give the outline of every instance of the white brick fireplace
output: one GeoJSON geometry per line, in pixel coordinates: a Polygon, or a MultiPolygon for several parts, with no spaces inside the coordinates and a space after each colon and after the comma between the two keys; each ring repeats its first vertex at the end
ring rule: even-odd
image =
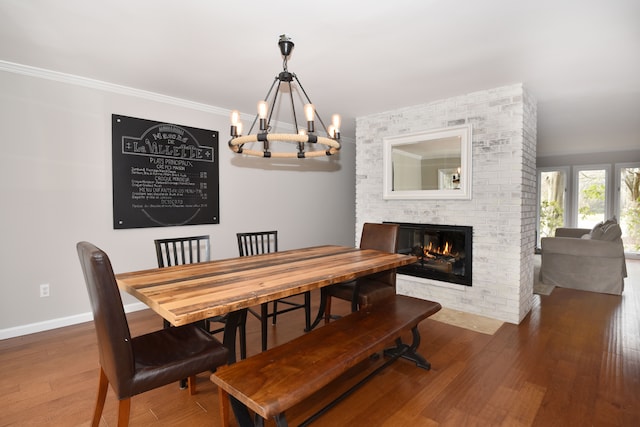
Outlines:
{"type": "Polygon", "coordinates": [[[399,274],[397,284],[399,293],[440,302],[445,307],[483,315],[518,324],[530,310],[532,304],[536,209],[536,102],[520,83],[425,104],[358,118],[356,130],[356,236],[360,235],[362,223],[387,221],[415,223],[461,225],[473,227],[473,278],[471,287],[399,274]],[[382,139],[386,137],[469,123],[473,126],[473,157],[472,200],[384,200],[382,196],[383,188],[382,139]]]}

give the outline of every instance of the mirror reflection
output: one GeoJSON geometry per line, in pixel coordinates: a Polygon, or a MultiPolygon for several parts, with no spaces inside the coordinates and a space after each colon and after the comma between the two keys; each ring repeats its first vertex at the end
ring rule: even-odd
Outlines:
{"type": "Polygon", "coordinates": [[[428,144],[423,141],[415,143],[392,146],[392,191],[432,190],[449,189],[460,189],[461,145],[460,136],[429,140],[428,144]]]}
{"type": "Polygon", "coordinates": [[[384,159],[384,199],[439,199],[470,199],[471,155],[471,129],[469,125],[427,131],[408,135],[385,138],[383,155],[384,159]]]}

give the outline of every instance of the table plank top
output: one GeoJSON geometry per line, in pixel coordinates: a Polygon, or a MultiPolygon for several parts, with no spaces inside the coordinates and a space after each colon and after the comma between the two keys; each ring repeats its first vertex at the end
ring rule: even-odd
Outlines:
{"type": "Polygon", "coordinates": [[[349,247],[328,245],[257,255],[116,274],[116,279],[119,287],[139,299],[175,326],[186,324],[293,295],[390,269],[413,263],[418,259],[413,256],[349,247]]]}

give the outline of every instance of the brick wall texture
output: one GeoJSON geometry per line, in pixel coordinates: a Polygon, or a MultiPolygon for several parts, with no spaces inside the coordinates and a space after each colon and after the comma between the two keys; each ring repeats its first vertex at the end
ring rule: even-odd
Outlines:
{"type": "Polygon", "coordinates": [[[397,276],[398,293],[440,302],[445,307],[482,315],[518,324],[532,308],[536,209],[536,100],[527,92],[522,84],[515,84],[424,104],[357,118],[356,125],[356,243],[357,245],[363,223],[389,221],[473,226],[473,283],[471,287],[402,275],[397,276]],[[383,138],[468,123],[472,124],[472,200],[384,200],[382,196],[383,184],[383,138]]]}

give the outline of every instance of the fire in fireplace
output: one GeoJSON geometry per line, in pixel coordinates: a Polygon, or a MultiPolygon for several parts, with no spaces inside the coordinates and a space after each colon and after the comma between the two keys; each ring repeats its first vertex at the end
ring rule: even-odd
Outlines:
{"type": "Polygon", "coordinates": [[[398,253],[411,254],[419,258],[417,262],[397,269],[397,273],[454,283],[468,286],[472,286],[472,227],[464,226],[442,225],[407,223],[396,223],[400,225],[398,253]]]}

